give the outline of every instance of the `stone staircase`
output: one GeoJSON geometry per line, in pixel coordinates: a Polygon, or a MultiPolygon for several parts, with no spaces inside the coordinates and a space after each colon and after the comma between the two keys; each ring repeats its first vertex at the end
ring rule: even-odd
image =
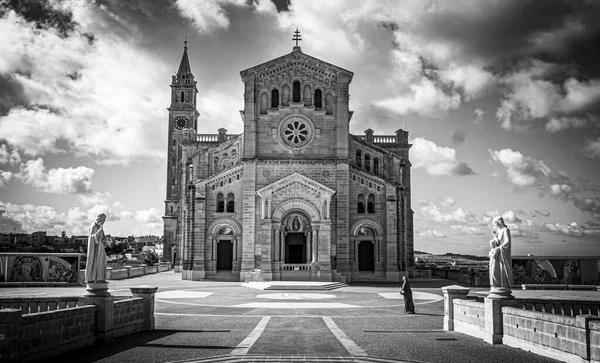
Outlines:
{"type": "Polygon", "coordinates": [[[303,362],[308,363],[322,363],[320,362],[336,363],[411,363],[408,361],[403,361],[384,358],[364,356],[325,356],[301,355],[228,355],[224,356],[217,356],[208,358],[194,359],[182,361],[177,361],[177,363],[211,363],[215,362],[232,363],[244,363],[248,362],[257,363],[269,363],[292,362],[299,363],[303,362]]]}
{"type": "Polygon", "coordinates": [[[382,282],[387,282],[389,283],[391,281],[386,280],[384,276],[373,274],[375,273],[368,271],[370,272],[360,271],[362,272],[354,273],[352,275],[352,282],[371,282],[375,283],[382,282]]]}
{"type": "Polygon", "coordinates": [[[229,271],[218,271],[213,275],[209,275],[205,277],[205,280],[212,281],[222,281],[235,282],[239,282],[239,272],[234,274],[229,271]]]}
{"type": "Polygon", "coordinates": [[[274,282],[263,290],[331,290],[348,286],[347,284],[339,282],[323,283],[314,283],[308,282],[304,283],[300,282],[294,282],[278,281],[274,282]]]}

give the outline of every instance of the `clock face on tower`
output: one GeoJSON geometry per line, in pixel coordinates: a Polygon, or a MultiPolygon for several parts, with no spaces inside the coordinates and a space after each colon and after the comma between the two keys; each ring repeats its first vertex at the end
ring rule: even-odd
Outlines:
{"type": "Polygon", "coordinates": [[[188,121],[186,117],[182,116],[178,116],[175,120],[175,128],[179,129],[180,130],[187,127],[187,125],[188,121]]]}

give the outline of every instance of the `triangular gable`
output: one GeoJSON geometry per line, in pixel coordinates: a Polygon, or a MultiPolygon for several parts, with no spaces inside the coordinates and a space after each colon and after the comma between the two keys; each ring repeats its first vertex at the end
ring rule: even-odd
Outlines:
{"type": "Polygon", "coordinates": [[[259,197],[264,198],[284,196],[288,194],[294,194],[300,191],[307,196],[311,196],[316,199],[326,198],[327,199],[331,199],[336,192],[322,184],[296,172],[273,183],[260,189],[256,192],[259,197]]]}
{"type": "Polygon", "coordinates": [[[248,74],[252,74],[254,73],[258,75],[271,70],[270,68],[276,67],[280,64],[290,61],[301,61],[297,64],[301,66],[303,62],[307,62],[320,65],[319,66],[327,68],[338,73],[344,74],[351,80],[353,76],[353,72],[311,56],[306,54],[299,50],[294,50],[292,52],[282,56],[249,68],[240,72],[242,79],[248,74]]]}

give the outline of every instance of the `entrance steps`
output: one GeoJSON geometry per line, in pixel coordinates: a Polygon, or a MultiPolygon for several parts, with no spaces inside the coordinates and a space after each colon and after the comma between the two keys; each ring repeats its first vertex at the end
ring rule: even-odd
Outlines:
{"type": "Polygon", "coordinates": [[[214,281],[224,281],[239,282],[240,277],[239,276],[239,271],[237,274],[233,274],[231,271],[225,270],[227,271],[217,271],[213,276],[212,274],[205,277],[205,280],[214,281]]]}
{"type": "Polygon", "coordinates": [[[339,282],[328,282],[306,281],[272,281],[268,282],[264,281],[262,282],[250,282],[246,283],[248,287],[264,290],[309,290],[318,291],[331,290],[349,286],[347,284],[339,282]]]}
{"type": "Polygon", "coordinates": [[[357,273],[353,272],[352,275],[352,282],[390,282],[383,276],[375,274],[372,272],[366,272],[362,271],[357,273]]]}
{"type": "Polygon", "coordinates": [[[228,355],[226,356],[218,356],[206,358],[178,361],[178,363],[211,363],[215,362],[232,363],[247,363],[245,362],[259,363],[300,362],[311,363],[351,363],[410,363],[407,361],[403,361],[377,357],[361,356],[326,356],[304,355],[228,355]]]}

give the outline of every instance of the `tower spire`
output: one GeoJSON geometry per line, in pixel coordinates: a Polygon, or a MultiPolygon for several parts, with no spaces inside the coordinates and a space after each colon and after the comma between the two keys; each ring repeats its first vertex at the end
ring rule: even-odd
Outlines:
{"type": "Polygon", "coordinates": [[[187,38],[186,36],[184,43],[184,50],[177,74],[177,78],[181,79],[182,74],[183,75],[190,75],[192,74],[188,56],[187,51],[187,38]]]}

